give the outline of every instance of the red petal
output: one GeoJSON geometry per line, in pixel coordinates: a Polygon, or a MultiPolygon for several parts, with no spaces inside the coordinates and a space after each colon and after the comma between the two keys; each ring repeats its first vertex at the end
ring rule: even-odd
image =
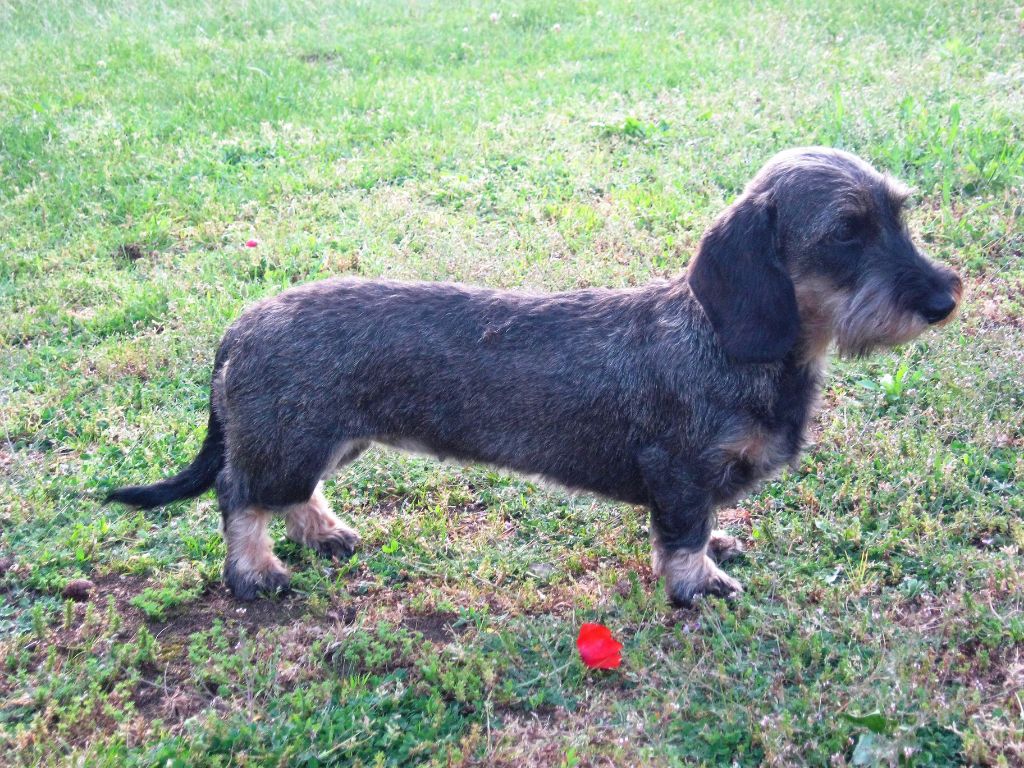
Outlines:
{"type": "Polygon", "coordinates": [[[612,655],[587,664],[590,668],[601,669],[611,669],[618,668],[622,662],[621,654],[617,652],[612,655]]]}
{"type": "Polygon", "coordinates": [[[581,627],[577,640],[577,648],[584,663],[591,668],[608,669],[618,667],[621,663],[621,654],[622,644],[613,638],[608,628],[600,624],[586,623],[581,627]]]}
{"type": "Polygon", "coordinates": [[[259,242],[254,239],[250,239],[245,242],[245,246],[250,248],[254,248],[258,246],[259,242]]]}

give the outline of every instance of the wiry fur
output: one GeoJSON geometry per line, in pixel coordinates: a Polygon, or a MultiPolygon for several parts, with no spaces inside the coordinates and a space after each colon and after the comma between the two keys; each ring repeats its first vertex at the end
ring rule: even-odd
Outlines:
{"type": "Polygon", "coordinates": [[[961,291],[957,277],[917,253],[899,217],[906,191],[852,155],[820,147],[784,152],[771,160],[707,232],[687,276],[634,289],[531,294],[449,284],[332,279],[297,287],[250,307],[226,332],[214,363],[209,440],[194,466],[158,485],[113,492],[111,499],[149,507],[193,494],[215,482],[228,544],[227,583],[241,599],[284,585],[283,567],[273,556],[266,533],[267,509],[285,514],[289,536],[326,554],[347,557],[359,538],[330,511],[318,485],[337,467],[355,458],[373,441],[460,460],[486,462],[650,508],[655,561],[672,599],[683,604],[702,593],[726,594],[739,588],[711,559],[738,551],[736,542],[713,536],[714,509],[797,456],[820,387],[826,349],[834,338],[842,351],[861,355],[876,346],[903,342],[951,315],[961,291]]]}

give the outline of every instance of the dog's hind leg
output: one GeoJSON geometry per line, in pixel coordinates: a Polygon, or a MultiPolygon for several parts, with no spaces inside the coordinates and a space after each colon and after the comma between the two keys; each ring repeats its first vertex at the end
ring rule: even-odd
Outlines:
{"type": "Polygon", "coordinates": [[[255,507],[244,507],[223,515],[223,529],[227,550],[224,572],[225,581],[234,596],[241,600],[252,600],[260,593],[270,593],[287,590],[289,582],[288,570],[273,553],[272,542],[267,530],[271,517],[270,511],[255,507]]]}
{"type": "Polygon", "coordinates": [[[708,543],[708,548],[707,553],[718,565],[728,561],[743,555],[745,551],[739,539],[720,530],[713,530],[708,543]]]}
{"type": "Polygon", "coordinates": [[[286,535],[291,540],[312,548],[322,555],[346,560],[351,557],[360,541],[358,533],[339,519],[333,512],[323,492],[323,484],[319,483],[310,501],[289,507],[285,513],[286,535]]]}
{"type": "Polygon", "coordinates": [[[338,518],[332,510],[323,492],[323,479],[356,458],[370,445],[368,440],[347,440],[337,446],[329,459],[309,500],[289,507],[285,510],[286,536],[291,540],[310,547],[323,556],[346,560],[351,557],[360,541],[358,533],[338,518]]]}

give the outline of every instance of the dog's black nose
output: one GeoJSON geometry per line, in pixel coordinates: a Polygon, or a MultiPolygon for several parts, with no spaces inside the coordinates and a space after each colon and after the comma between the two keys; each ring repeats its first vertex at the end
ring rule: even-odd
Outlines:
{"type": "Polygon", "coordinates": [[[950,293],[944,291],[940,292],[932,293],[924,303],[920,311],[922,315],[929,324],[935,324],[944,320],[952,313],[956,306],[956,300],[950,293]]]}

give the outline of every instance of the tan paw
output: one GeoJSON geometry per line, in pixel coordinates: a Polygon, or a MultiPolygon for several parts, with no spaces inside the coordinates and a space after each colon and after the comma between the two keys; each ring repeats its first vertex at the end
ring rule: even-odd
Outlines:
{"type": "Polygon", "coordinates": [[[360,536],[353,530],[345,526],[339,526],[315,541],[305,542],[321,555],[330,558],[336,558],[343,561],[350,560],[361,540],[360,536]]]}
{"type": "Polygon", "coordinates": [[[708,543],[707,553],[716,563],[720,564],[743,555],[745,551],[740,540],[719,530],[712,532],[711,537],[708,543]]]}
{"type": "Polygon", "coordinates": [[[698,596],[711,595],[723,597],[733,597],[743,592],[742,585],[719,568],[716,563],[702,550],[694,553],[677,552],[667,556],[657,558],[661,567],[661,573],[665,578],[665,586],[668,597],[674,604],[684,607],[691,607],[698,596]]]}
{"type": "Polygon", "coordinates": [[[286,525],[286,536],[290,539],[313,549],[323,556],[347,560],[352,556],[361,539],[358,533],[339,519],[333,512],[319,486],[309,502],[293,506],[285,513],[286,525]]]}

